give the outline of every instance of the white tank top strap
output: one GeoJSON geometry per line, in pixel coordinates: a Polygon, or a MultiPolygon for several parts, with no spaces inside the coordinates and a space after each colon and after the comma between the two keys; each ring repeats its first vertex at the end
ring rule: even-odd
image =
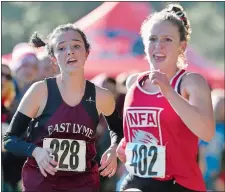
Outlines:
{"type": "Polygon", "coordinates": [[[183,71],[185,72],[181,73],[177,79],[177,81],[175,83],[174,90],[178,93],[180,94],[180,88],[181,82],[183,77],[189,73],[187,71],[183,71]]]}
{"type": "Polygon", "coordinates": [[[182,78],[187,72],[186,70],[179,70],[176,74],[171,80],[170,82],[172,87],[176,90],[174,91],[177,91],[177,87],[179,83],[182,78]]]}

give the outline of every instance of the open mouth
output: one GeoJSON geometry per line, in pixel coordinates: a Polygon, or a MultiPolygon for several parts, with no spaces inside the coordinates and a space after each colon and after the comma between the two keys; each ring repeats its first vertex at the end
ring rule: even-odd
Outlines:
{"type": "Polygon", "coordinates": [[[156,62],[161,62],[165,60],[166,58],[167,57],[163,54],[154,54],[153,57],[156,62]]]}
{"type": "Polygon", "coordinates": [[[77,59],[69,59],[67,62],[68,65],[72,65],[77,63],[77,59]]]}

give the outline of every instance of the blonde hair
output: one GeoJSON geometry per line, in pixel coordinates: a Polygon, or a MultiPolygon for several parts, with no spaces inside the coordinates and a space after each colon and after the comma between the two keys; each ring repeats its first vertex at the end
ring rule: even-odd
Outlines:
{"type": "MultiPolygon", "coordinates": [[[[181,5],[177,4],[169,4],[167,7],[159,12],[154,13],[146,18],[142,24],[140,33],[143,40],[144,46],[148,42],[149,38],[149,32],[152,27],[156,22],[167,21],[178,27],[178,29],[180,37],[180,41],[186,41],[188,42],[190,40],[191,30],[190,22],[188,18],[186,13],[181,5]]],[[[178,57],[177,66],[178,68],[183,69],[187,67],[185,54],[183,53],[178,57]]],[[[146,55],[147,55],[147,46],[145,46],[145,51],[146,55]]],[[[149,60],[148,56],[147,56],[147,60],[149,60]]]]}

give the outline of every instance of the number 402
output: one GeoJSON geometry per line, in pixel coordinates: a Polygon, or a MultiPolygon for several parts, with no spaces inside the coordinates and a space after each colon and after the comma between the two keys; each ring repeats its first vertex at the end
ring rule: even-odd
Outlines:
{"type": "Polygon", "coordinates": [[[135,145],[132,151],[133,155],[132,156],[132,161],[130,165],[130,166],[134,166],[134,171],[136,175],[138,171],[141,175],[145,175],[147,172],[147,168],[148,170],[148,174],[149,176],[153,176],[157,175],[157,172],[153,172],[152,169],[157,159],[157,147],[153,146],[150,146],[149,151],[145,145],[141,145],[138,149],[138,145],[135,145]],[[152,156],[153,154],[153,156],[149,165],[149,167],[147,167],[147,156],[152,156]],[[138,157],[139,155],[139,159],[138,161],[138,157]]]}

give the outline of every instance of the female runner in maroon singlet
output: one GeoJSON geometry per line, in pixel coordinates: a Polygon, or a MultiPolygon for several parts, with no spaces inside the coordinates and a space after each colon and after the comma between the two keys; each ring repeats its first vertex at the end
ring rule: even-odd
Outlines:
{"type": "Polygon", "coordinates": [[[202,175],[197,163],[198,141],[200,139],[208,141],[214,136],[214,125],[213,112],[210,91],[208,84],[200,74],[194,73],[188,73],[185,69],[185,64],[183,58],[191,32],[189,21],[183,9],[180,5],[174,4],[167,7],[163,10],[154,14],[145,20],[141,29],[141,33],[145,47],[145,50],[150,67],[150,71],[130,76],[127,81],[127,86],[128,90],[125,101],[124,108],[124,137],[117,149],[117,154],[121,161],[124,162],[129,173],[122,183],[121,190],[134,190],[134,188],[146,192],[174,192],[205,191],[206,189],[202,175]]]}
{"type": "Polygon", "coordinates": [[[85,35],[82,31],[71,24],[65,24],[57,27],[48,37],[46,43],[35,34],[31,39],[33,46],[38,47],[46,46],[49,55],[53,63],[59,66],[61,72],[56,76],[34,83],[23,98],[4,138],[4,145],[7,150],[16,154],[28,156],[22,171],[22,187],[24,192],[39,191],[44,191],[98,192],[100,183],[99,178],[99,169],[101,175],[110,177],[115,174],[117,166],[116,147],[120,140],[118,138],[123,138],[122,123],[113,123],[119,121],[116,115],[114,98],[112,94],[109,90],[96,86],[84,78],[84,66],[90,50],[90,46],[85,35]],[[96,130],[99,120],[100,112],[104,115],[111,129],[116,127],[111,137],[111,145],[106,152],[102,156],[100,169],[95,159],[96,154],[95,141],[96,130]],[[29,124],[28,135],[26,142],[20,136],[26,133],[29,124]],[[119,137],[120,132],[122,133],[119,137]]]}

